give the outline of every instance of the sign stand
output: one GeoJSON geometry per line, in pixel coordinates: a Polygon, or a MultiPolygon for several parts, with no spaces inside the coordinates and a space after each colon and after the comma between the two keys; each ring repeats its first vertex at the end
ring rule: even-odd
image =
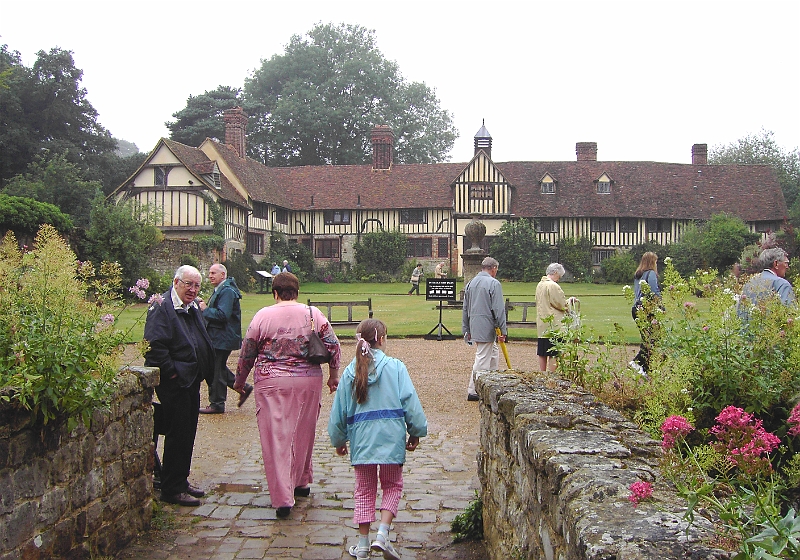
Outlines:
{"type": "Polygon", "coordinates": [[[426,280],[426,300],[439,300],[439,323],[426,335],[423,338],[430,340],[435,339],[439,341],[445,340],[456,340],[458,337],[452,334],[442,322],[442,302],[447,301],[454,300],[456,293],[456,279],[444,278],[446,279],[430,279],[426,280]],[[443,335],[441,331],[447,331],[447,336],[443,335]],[[438,330],[438,335],[434,336],[433,333],[438,330]]]}

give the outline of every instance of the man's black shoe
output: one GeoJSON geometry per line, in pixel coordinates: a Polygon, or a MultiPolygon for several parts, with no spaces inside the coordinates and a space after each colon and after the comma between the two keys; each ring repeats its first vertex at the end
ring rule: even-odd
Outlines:
{"type": "Polygon", "coordinates": [[[174,494],[170,495],[165,495],[162,491],[161,497],[161,501],[168,503],[175,504],[183,506],[188,506],[192,507],[201,505],[200,500],[194,497],[187,493],[174,494]]]}
{"type": "Polygon", "coordinates": [[[467,399],[467,401],[473,402],[475,401],[479,401],[479,395],[475,394],[468,394],[467,399]]]}
{"type": "Polygon", "coordinates": [[[205,496],[205,492],[199,488],[189,484],[186,493],[187,493],[196,498],[201,498],[205,496]]]}
{"type": "Polygon", "coordinates": [[[211,406],[207,406],[209,407],[200,408],[199,411],[200,414],[224,414],[224,410],[211,406]]]}

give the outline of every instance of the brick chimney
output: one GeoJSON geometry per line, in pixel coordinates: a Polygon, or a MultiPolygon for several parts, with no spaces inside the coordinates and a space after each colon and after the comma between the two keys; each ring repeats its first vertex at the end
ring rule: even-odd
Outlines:
{"type": "Polygon", "coordinates": [[[597,142],[577,142],[576,145],[576,149],[577,161],[597,161],[597,142]]]}
{"type": "Polygon", "coordinates": [[[236,151],[240,158],[244,158],[246,151],[246,135],[247,115],[240,106],[224,111],[225,135],[225,144],[229,145],[236,151]]]}
{"type": "Polygon", "coordinates": [[[481,129],[474,135],[474,155],[477,155],[478,151],[483,150],[491,160],[492,138],[485,126],[485,120],[483,120],[481,129]]]}
{"type": "Polygon", "coordinates": [[[707,144],[694,144],[692,147],[692,165],[708,165],[707,151],[707,144]]]}
{"type": "Polygon", "coordinates": [[[371,139],[373,159],[373,170],[387,170],[391,168],[393,157],[393,147],[394,135],[390,126],[386,125],[378,125],[373,128],[371,132],[371,139]]]}

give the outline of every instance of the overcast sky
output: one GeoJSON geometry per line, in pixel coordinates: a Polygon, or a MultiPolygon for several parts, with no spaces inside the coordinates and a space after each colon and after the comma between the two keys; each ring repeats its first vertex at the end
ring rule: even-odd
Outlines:
{"type": "Polygon", "coordinates": [[[787,150],[800,146],[799,51],[800,1],[749,0],[633,1],[444,1],[274,1],[83,0],[0,0],[0,43],[21,53],[24,65],[32,66],[37,51],[58,47],[71,50],[101,124],[115,136],[135,143],[144,152],[169,133],[163,123],[185,106],[187,98],[222,85],[240,87],[262,60],[281,53],[293,34],[304,34],[319,22],[358,24],[375,30],[378,46],[385,57],[396,62],[407,81],[423,81],[436,91],[442,107],[451,112],[460,135],[451,154],[451,162],[469,161],[473,153],[473,138],[484,120],[493,138],[494,161],[575,160],[575,142],[597,141],[599,160],[691,162],[691,144],[723,145],[764,129],[772,131],[778,145],[787,150]]]}

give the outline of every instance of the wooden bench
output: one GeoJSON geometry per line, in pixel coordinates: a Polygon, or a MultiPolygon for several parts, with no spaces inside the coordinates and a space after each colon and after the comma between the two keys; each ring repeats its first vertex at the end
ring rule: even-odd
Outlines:
{"type": "Polygon", "coordinates": [[[357,325],[364,319],[353,319],[353,308],[366,307],[368,311],[368,318],[372,318],[373,314],[371,298],[366,300],[356,301],[326,302],[327,301],[314,301],[308,300],[308,305],[318,307],[321,311],[324,307],[327,310],[326,315],[331,325],[336,326],[357,325]],[[339,319],[340,315],[337,311],[337,318],[332,317],[334,308],[347,308],[347,319],[339,319]]]}
{"type": "Polygon", "coordinates": [[[505,307],[507,328],[536,328],[536,312],[534,308],[532,311],[533,318],[528,319],[528,309],[536,307],[536,303],[532,301],[511,301],[506,297],[505,307]],[[511,311],[516,311],[518,307],[522,309],[521,319],[511,319],[509,316],[511,311]]]}

